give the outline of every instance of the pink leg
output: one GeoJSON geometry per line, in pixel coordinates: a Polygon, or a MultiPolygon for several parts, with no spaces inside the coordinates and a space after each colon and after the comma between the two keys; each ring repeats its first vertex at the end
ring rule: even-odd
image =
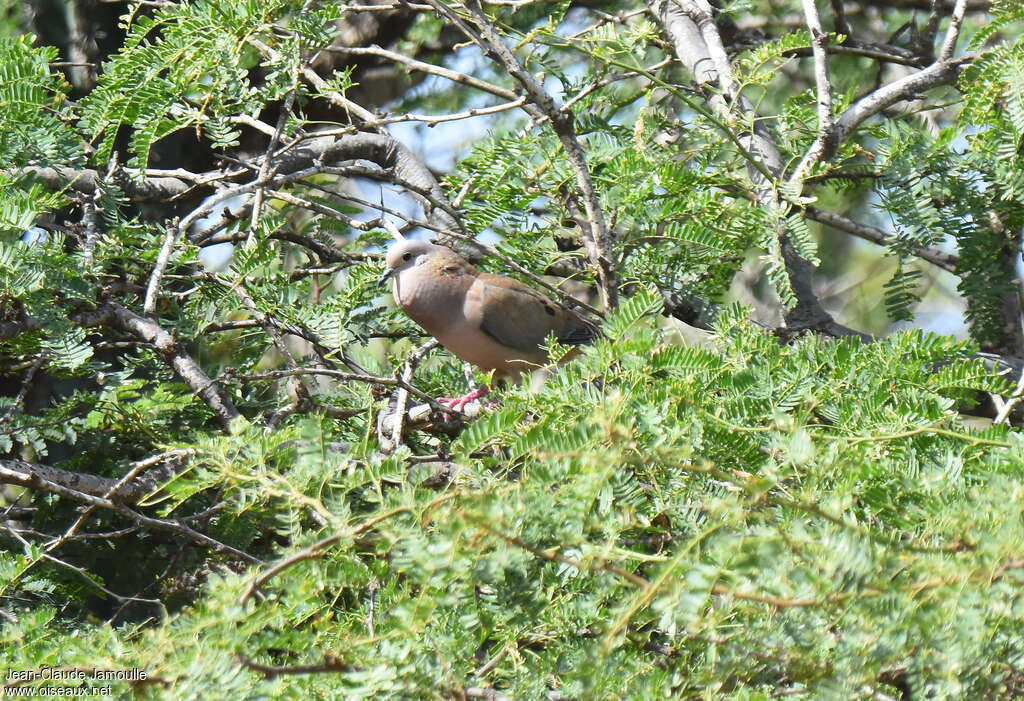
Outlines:
{"type": "Polygon", "coordinates": [[[461,412],[466,405],[483,397],[489,393],[489,387],[483,386],[461,397],[455,398],[443,397],[437,398],[437,402],[455,411],[461,412]]]}

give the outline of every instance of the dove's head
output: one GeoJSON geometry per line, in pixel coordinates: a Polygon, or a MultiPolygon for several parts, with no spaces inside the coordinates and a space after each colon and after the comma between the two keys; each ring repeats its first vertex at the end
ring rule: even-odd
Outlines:
{"type": "Polygon", "coordinates": [[[383,285],[389,278],[421,263],[439,247],[428,242],[409,239],[394,243],[388,250],[385,259],[385,269],[382,275],[378,280],[378,285],[383,285]]]}
{"type": "Polygon", "coordinates": [[[394,243],[387,251],[385,262],[385,270],[377,282],[382,285],[390,278],[398,279],[403,272],[433,262],[438,269],[447,264],[459,264],[460,268],[471,268],[460,256],[447,248],[424,241],[408,239],[394,243]]]}

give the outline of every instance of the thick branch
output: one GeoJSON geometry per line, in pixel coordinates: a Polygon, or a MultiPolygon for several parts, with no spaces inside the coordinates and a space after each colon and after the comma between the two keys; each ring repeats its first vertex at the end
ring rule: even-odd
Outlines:
{"type": "MultiPolygon", "coordinates": [[[[896,238],[881,229],[857,222],[842,215],[815,208],[810,206],[805,212],[807,217],[813,220],[879,245],[888,247],[896,243],[896,238]]],[[[959,259],[957,255],[945,252],[935,248],[918,244],[914,244],[910,249],[916,256],[954,274],[958,273],[959,259]]]]}
{"type": "MultiPolygon", "coordinates": [[[[57,190],[68,188],[83,194],[94,195],[101,186],[103,175],[92,169],[76,169],[62,166],[54,168],[30,166],[18,171],[18,174],[23,174],[41,182],[51,188],[57,190]]],[[[174,177],[150,177],[145,179],[122,178],[117,181],[117,185],[130,200],[141,202],[163,202],[183,194],[194,186],[185,179],[174,177]]]]}
{"type": "Polygon", "coordinates": [[[360,132],[337,137],[329,136],[306,139],[280,155],[274,164],[276,172],[281,176],[293,174],[305,168],[329,165],[351,160],[367,160],[382,168],[393,170],[396,179],[411,186],[410,192],[419,202],[431,220],[439,226],[461,231],[461,227],[451,214],[434,203],[448,203],[446,195],[434,175],[419,157],[391,136],[373,133],[360,132]]]}
{"type": "Polygon", "coordinates": [[[941,86],[954,83],[960,72],[960,67],[964,60],[939,61],[922,70],[888,84],[862,98],[849,107],[836,121],[835,145],[842,144],[862,122],[898,102],[910,99],[925,91],[941,86]]]}
{"type": "Polygon", "coordinates": [[[205,535],[174,519],[160,519],[147,516],[132,509],[119,502],[95,494],[105,493],[117,485],[117,481],[69,472],[46,466],[15,459],[0,459],[0,483],[14,484],[55,494],[84,504],[117,512],[144,527],[178,534],[215,551],[228,553],[250,562],[260,562],[257,558],[205,535]],[[68,486],[63,482],[77,483],[80,488],[68,486]],[[96,493],[83,491],[87,487],[96,493]]]}
{"type": "MultiPolygon", "coordinates": [[[[8,471],[0,474],[0,482],[18,484],[22,484],[33,475],[42,480],[88,495],[102,497],[109,495],[121,480],[83,473],[74,472],[13,458],[0,459],[0,466],[8,471]]],[[[156,489],[161,483],[165,482],[184,466],[181,462],[169,461],[159,467],[122,485],[116,492],[116,499],[126,503],[135,503],[156,489]]]]}
{"type": "Polygon", "coordinates": [[[242,417],[226,393],[213,381],[181,346],[175,337],[150,318],[139,316],[117,303],[108,301],[92,312],[81,312],[71,319],[84,327],[103,325],[126,332],[142,341],[152,344],[154,348],[174,370],[177,375],[202,399],[218,418],[225,430],[232,431],[234,422],[242,417]]]}
{"type": "Polygon", "coordinates": [[[28,317],[20,321],[12,321],[0,322],[0,340],[5,340],[21,334],[37,330],[43,328],[43,320],[35,317],[28,317]]]}

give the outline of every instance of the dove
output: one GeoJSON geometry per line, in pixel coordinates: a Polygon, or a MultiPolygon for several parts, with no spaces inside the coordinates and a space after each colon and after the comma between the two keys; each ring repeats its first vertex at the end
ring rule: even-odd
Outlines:
{"type": "MultiPolygon", "coordinates": [[[[381,286],[390,278],[395,302],[408,316],[456,356],[486,371],[494,371],[496,376],[519,382],[523,373],[543,366],[548,360],[546,351],[540,347],[551,334],[563,345],[580,345],[592,341],[599,333],[598,327],[525,284],[503,275],[483,273],[449,248],[423,241],[409,239],[393,244],[387,251],[385,269],[379,280],[381,286]]],[[[442,398],[437,400],[457,411],[488,392],[485,386],[458,399],[442,398]]]]}

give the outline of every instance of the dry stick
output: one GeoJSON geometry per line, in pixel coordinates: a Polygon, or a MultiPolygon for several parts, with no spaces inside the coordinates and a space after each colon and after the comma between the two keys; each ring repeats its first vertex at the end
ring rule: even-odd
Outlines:
{"type": "Polygon", "coordinates": [[[150,276],[144,301],[143,311],[147,315],[154,315],[160,286],[174,248],[181,230],[178,219],[174,218],[167,227],[162,245],[150,276]]]}
{"type": "MultiPolygon", "coordinates": [[[[805,217],[848,233],[881,246],[889,247],[899,242],[893,235],[873,226],[866,225],[839,214],[812,207],[808,207],[805,211],[805,217]]],[[[954,274],[958,274],[959,259],[956,254],[948,253],[935,248],[918,244],[912,244],[910,250],[916,256],[954,274]]]]}
{"type": "Polygon", "coordinates": [[[920,54],[930,57],[934,61],[935,53],[934,45],[943,14],[943,10],[942,3],[937,0],[932,0],[927,19],[922,28],[920,28],[916,40],[917,49],[920,54]]]}
{"type": "Polygon", "coordinates": [[[102,303],[95,311],[78,313],[71,320],[83,327],[102,325],[119,329],[145,342],[152,344],[157,353],[170,365],[175,372],[206,404],[220,421],[226,431],[234,431],[236,421],[242,417],[226,393],[222,392],[189,354],[181,346],[175,337],[150,318],[140,316],[112,301],[102,303]]]}
{"type": "Polygon", "coordinates": [[[575,174],[591,229],[587,238],[590,258],[598,275],[599,289],[604,306],[609,309],[617,307],[618,299],[616,267],[613,239],[602,210],[599,197],[593,183],[583,150],[576,136],[573,115],[559,108],[537,79],[523,65],[506,45],[486,16],[476,0],[466,0],[463,4],[480,30],[479,35],[452,10],[436,0],[428,0],[438,12],[446,16],[491,58],[501,65],[523,88],[530,100],[529,105],[524,106],[533,117],[543,116],[548,119],[575,174]]]}
{"type": "MultiPolygon", "coordinates": [[[[959,75],[961,65],[971,61],[974,57],[967,56],[955,59],[939,60],[924,69],[906,76],[881,87],[857,101],[839,116],[835,123],[835,147],[840,146],[863,121],[881,112],[893,104],[912,98],[920,93],[940,86],[954,83],[959,75]]],[[[955,33],[946,37],[953,36],[953,44],[955,45],[955,33]]],[[[950,30],[960,29],[951,25],[950,30]]],[[[833,154],[825,154],[826,159],[833,154]]]]}
{"type": "MultiPolygon", "coordinates": [[[[36,564],[44,560],[65,568],[74,572],[87,582],[91,586],[120,603],[131,602],[133,601],[143,603],[162,605],[161,601],[157,599],[147,599],[131,596],[124,596],[116,593],[101,584],[84,568],[69,563],[45,552],[40,554],[38,558],[30,561],[28,566],[17,572],[13,578],[5,583],[5,587],[9,587],[16,583],[36,564]]],[[[22,537],[18,529],[4,527],[4,530],[21,543],[27,551],[31,551],[31,545],[28,540],[22,537]]]]}
{"type": "MultiPolygon", "coordinates": [[[[15,458],[0,458],[0,466],[6,467],[14,473],[35,474],[41,478],[80,492],[95,496],[103,496],[112,488],[118,484],[118,480],[87,473],[74,472],[15,458]]],[[[122,502],[131,503],[137,501],[153,490],[157,483],[143,480],[124,484],[119,489],[118,496],[122,502]]],[[[0,483],[4,483],[1,477],[0,483]]]]}
{"type": "Polygon", "coordinates": [[[408,356],[403,369],[401,379],[405,386],[399,386],[396,399],[396,404],[392,429],[392,451],[401,445],[404,420],[409,393],[406,387],[410,385],[416,368],[429,351],[439,346],[438,340],[432,338],[408,356]]]}
{"type": "Polygon", "coordinates": [[[460,84],[476,88],[507,100],[515,100],[520,97],[513,91],[495,85],[466,74],[443,67],[417,60],[399,53],[386,50],[377,45],[367,47],[331,47],[325,51],[357,56],[368,55],[378,56],[399,63],[407,65],[410,69],[439,76],[460,84]]]}
{"type": "Polygon", "coordinates": [[[675,59],[670,56],[640,71],[626,71],[610,75],[583,88],[563,105],[563,110],[570,110],[575,104],[594,92],[615,82],[636,76],[641,76],[645,73],[652,73],[673,63],[675,59]]]}
{"type": "Polygon", "coordinates": [[[809,170],[820,161],[823,154],[833,152],[834,122],[832,88],[830,81],[827,48],[829,36],[823,31],[815,0],[803,0],[803,4],[807,25],[811,33],[817,96],[818,118],[818,127],[816,139],[797,167],[790,179],[797,189],[809,170]]]}
{"type": "Polygon", "coordinates": [[[243,666],[263,674],[270,678],[283,675],[299,675],[319,673],[343,673],[353,670],[350,665],[331,655],[324,655],[324,663],[307,665],[270,665],[259,663],[244,655],[237,653],[236,658],[243,666]]]}
{"type": "MultiPolygon", "coordinates": [[[[92,196],[85,204],[83,208],[83,218],[86,236],[82,246],[83,252],[83,262],[86,267],[91,266],[95,246],[103,235],[100,226],[102,219],[102,210],[101,201],[104,191],[102,187],[97,187],[92,196]]],[[[108,184],[118,167],[117,154],[116,151],[107,166],[106,173],[103,179],[103,184],[108,184]]]]}
{"type": "Polygon", "coordinates": [[[160,519],[147,516],[113,500],[88,494],[62,485],[43,478],[31,471],[24,472],[6,467],[14,461],[0,461],[0,482],[15,484],[36,490],[41,490],[83,503],[117,512],[142,526],[157,530],[165,531],[184,536],[197,543],[218,552],[228,553],[252,563],[259,563],[259,559],[243,551],[220,542],[187,526],[175,519],[160,519]]]}
{"type": "Polygon", "coordinates": [[[370,122],[362,123],[359,127],[351,126],[320,130],[303,134],[296,138],[300,141],[306,139],[328,135],[338,136],[356,133],[361,129],[365,129],[405,122],[421,122],[431,127],[446,122],[457,121],[474,117],[494,114],[522,107],[526,102],[526,97],[520,97],[512,101],[488,107],[476,108],[470,108],[462,112],[440,115],[421,115],[409,113],[375,119],[370,122]]]}
{"type": "MultiPolygon", "coordinates": [[[[69,167],[49,167],[30,166],[13,171],[12,175],[29,176],[53,189],[69,189],[83,194],[92,195],[101,185],[102,177],[96,170],[87,168],[77,169],[69,167]]],[[[189,190],[192,186],[176,175],[172,177],[156,177],[145,180],[128,179],[118,184],[125,196],[137,201],[154,201],[163,202],[189,190]]],[[[140,171],[125,169],[129,173],[139,173],[140,171]]]]}
{"type": "Polygon", "coordinates": [[[295,100],[297,89],[295,85],[298,77],[293,77],[293,87],[288,93],[281,108],[273,134],[269,140],[262,159],[257,176],[257,183],[252,208],[249,233],[245,245],[246,250],[250,248],[255,244],[255,234],[262,211],[264,192],[263,184],[271,177],[271,171],[272,155],[276,149],[295,100]]]}
{"type": "Polygon", "coordinates": [[[576,41],[600,29],[607,24],[619,24],[629,28],[628,20],[649,13],[649,9],[645,7],[627,12],[620,10],[617,15],[612,15],[595,8],[591,8],[590,11],[599,18],[597,22],[578,31],[566,37],[569,41],[576,41]]]}
{"type": "MultiPolygon", "coordinates": [[[[170,458],[179,458],[190,457],[197,452],[193,449],[175,449],[135,462],[129,470],[113,485],[103,494],[103,498],[110,499],[117,495],[119,491],[135,479],[143,470],[166,461],[170,458]]],[[[74,536],[77,531],[96,508],[93,504],[86,507],[73,524],[67,529],[63,535],[47,544],[46,552],[52,551],[74,536]]]]}
{"type": "Polygon", "coordinates": [[[480,242],[468,235],[451,231],[439,231],[439,233],[461,240],[502,261],[508,266],[537,284],[550,291],[566,302],[584,309],[598,318],[604,318],[604,313],[590,305],[573,297],[563,290],[552,284],[530,271],[508,256],[491,246],[480,242]]]}
{"type": "Polygon", "coordinates": [[[843,4],[843,0],[831,0],[831,6],[833,11],[834,21],[835,33],[849,37],[852,32],[846,16],[843,4]]]}
{"type": "MultiPolygon", "coordinates": [[[[478,241],[470,235],[426,221],[409,217],[399,212],[387,208],[383,210],[405,220],[408,226],[429,229],[445,237],[453,238],[464,242],[484,253],[501,260],[512,269],[551,292],[570,305],[582,308],[599,318],[603,318],[603,313],[590,305],[577,299],[529,270],[508,256],[493,247],[478,241]]],[[[417,193],[439,207],[444,207],[444,203],[435,202],[432,194],[426,191],[419,190],[414,186],[391,175],[390,180],[417,193]]],[[[385,219],[378,219],[359,224],[372,225],[366,228],[374,228],[378,225],[388,230],[396,240],[401,240],[402,236],[396,236],[389,226],[392,223],[385,219]]],[[[370,204],[349,195],[340,195],[321,185],[313,183],[305,183],[313,187],[364,205],[370,204]]],[[[289,196],[291,202],[305,206],[306,201],[289,196]]],[[[311,209],[315,211],[322,206],[317,203],[309,203],[311,209]]],[[[366,174],[370,177],[378,174],[367,169],[366,174]]],[[[453,207],[450,213],[453,217],[456,213],[453,207]]],[[[330,169],[321,169],[326,173],[330,169]]]]}
{"type": "Polygon", "coordinates": [[[42,319],[35,317],[28,317],[18,321],[8,321],[0,322],[0,341],[25,333],[43,329],[44,323],[42,319]]]}
{"type": "MultiPolygon", "coordinates": [[[[490,688],[476,687],[466,687],[462,690],[466,698],[475,698],[484,699],[484,701],[517,701],[513,697],[490,688]]],[[[501,3],[491,3],[494,4],[513,4],[508,1],[501,3]]],[[[523,5],[531,1],[529,0],[524,0],[523,5]]]]}
{"type": "MultiPolygon", "coordinates": [[[[590,565],[584,562],[563,555],[556,551],[543,549],[532,545],[515,536],[503,533],[494,529],[481,521],[474,520],[478,526],[510,543],[546,560],[563,564],[567,564],[580,570],[602,570],[616,575],[628,581],[646,592],[651,592],[656,583],[618,566],[600,559],[590,565]]],[[[816,598],[788,599],[762,594],[741,592],[718,585],[714,585],[709,589],[712,595],[728,596],[742,600],[765,604],[777,609],[820,606],[841,601],[854,595],[852,594],[833,594],[820,599],[816,598]]],[[[870,590],[877,595],[882,592],[870,590]]]]}
{"type": "Polygon", "coordinates": [[[952,13],[950,24],[939,55],[939,60],[943,62],[947,62],[951,60],[953,56],[966,10],[967,4],[967,0],[957,0],[952,13]]]}

